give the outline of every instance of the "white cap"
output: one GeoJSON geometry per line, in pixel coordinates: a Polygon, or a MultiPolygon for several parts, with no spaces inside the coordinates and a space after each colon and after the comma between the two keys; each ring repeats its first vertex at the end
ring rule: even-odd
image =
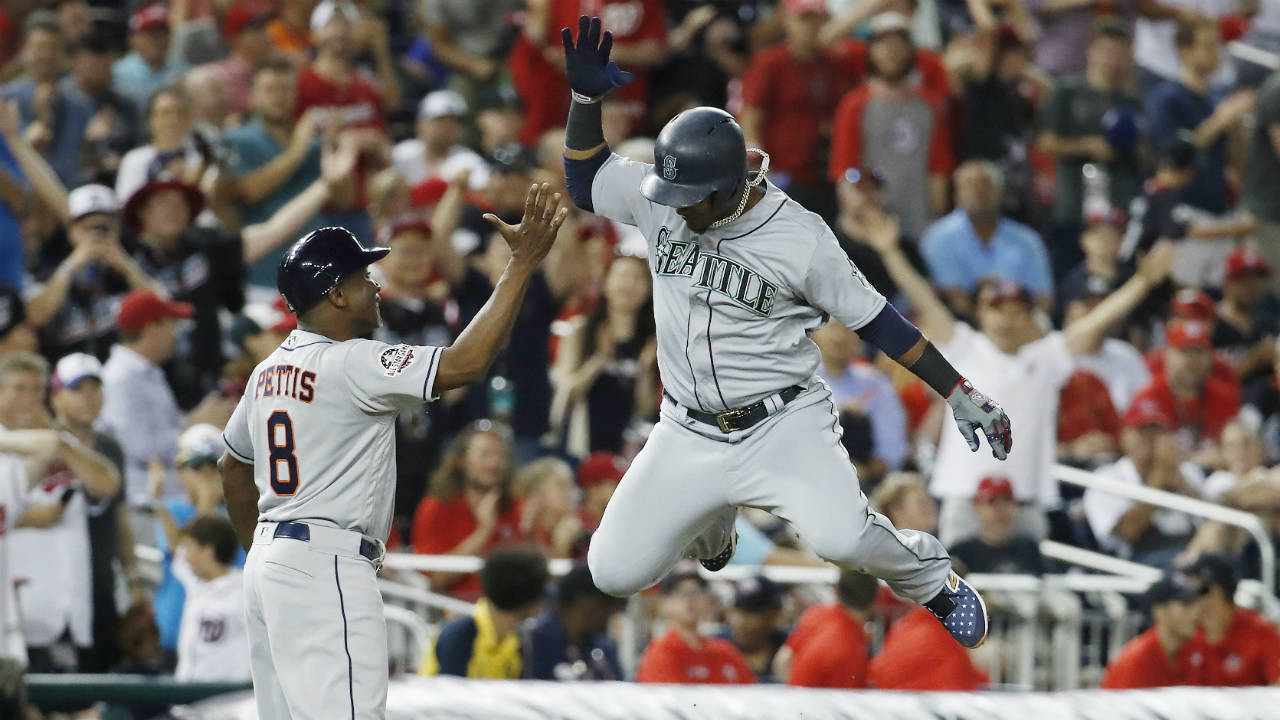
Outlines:
{"type": "Polygon", "coordinates": [[[76,220],[89,214],[100,213],[119,214],[120,208],[115,193],[112,189],[100,184],[90,184],[81,186],[68,193],[67,200],[68,210],[71,220],[76,220]]]}
{"type": "Polygon", "coordinates": [[[418,113],[419,119],[433,119],[445,116],[465,116],[469,110],[464,98],[456,92],[451,90],[438,90],[427,94],[420,103],[418,113]]]}
{"type": "Polygon", "coordinates": [[[352,3],[346,0],[324,0],[317,4],[310,17],[310,27],[313,32],[322,28],[326,25],[340,12],[349,23],[356,23],[359,19],[359,11],[352,3]]]}
{"type": "Polygon", "coordinates": [[[200,459],[209,459],[216,460],[221,456],[224,446],[221,430],[212,424],[202,423],[190,427],[183,432],[179,438],[178,445],[178,461],[180,465],[186,464],[193,460],[200,459]]]}
{"type": "Polygon", "coordinates": [[[85,353],[72,353],[60,359],[55,366],[52,383],[55,388],[67,387],[72,388],[82,380],[88,378],[96,378],[101,380],[103,366],[97,358],[85,353]]]}
{"type": "Polygon", "coordinates": [[[910,33],[910,21],[908,17],[898,12],[882,12],[872,17],[869,23],[869,30],[872,37],[887,33],[896,32],[910,33]]]}

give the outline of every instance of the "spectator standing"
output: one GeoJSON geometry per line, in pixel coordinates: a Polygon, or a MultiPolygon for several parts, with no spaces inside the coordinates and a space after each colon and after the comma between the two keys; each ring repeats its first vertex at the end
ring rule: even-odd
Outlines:
{"type": "Polygon", "coordinates": [[[1259,250],[1265,254],[1273,266],[1280,262],[1280,205],[1274,200],[1274,188],[1280,187],[1280,72],[1275,72],[1257,90],[1254,122],[1250,134],[1242,193],[1243,206],[1257,218],[1259,250]]]}
{"type": "MultiPolygon", "coordinates": [[[[1149,19],[1140,16],[1134,25],[1135,55],[1138,67],[1138,85],[1143,88],[1149,88],[1165,80],[1177,81],[1180,75],[1179,53],[1176,39],[1177,21],[1173,19],[1149,19]]],[[[1255,0],[1160,0],[1161,4],[1188,19],[1196,17],[1215,25],[1224,40],[1228,39],[1226,19],[1231,16],[1243,21],[1258,12],[1260,3],[1255,0]]],[[[1235,84],[1237,72],[1231,57],[1225,48],[1220,48],[1218,65],[1211,77],[1211,87],[1215,94],[1222,94],[1235,84]]]]}
{"type": "Polygon", "coordinates": [[[480,575],[483,595],[477,602],[473,614],[455,619],[444,626],[434,644],[425,655],[419,673],[423,675],[450,675],[476,679],[519,679],[525,672],[523,656],[525,651],[520,631],[522,624],[540,612],[548,580],[546,561],[537,551],[513,548],[496,552],[487,559],[480,575]]]}
{"type": "MultiPolygon", "coordinates": [[[[1139,396],[1124,415],[1121,442],[1123,456],[1117,462],[1095,470],[1101,476],[1132,485],[1142,485],[1198,498],[1204,481],[1203,475],[1195,464],[1183,460],[1184,452],[1173,437],[1174,419],[1157,401],[1139,396]]],[[[1195,531],[1193,521],[1186,515],[1091,488],[1084,493],[1084,511],[1093,535],[1107,552],[1158,567],[1167,567],[1175,555],[1183,550],[1195,531]]]]}
{"type": "Polygon", "coordinates": [[[9,354],[0,370],[0,425],[9,430],[0,440],[2,451],[20,454],[26,461],[30,478],[37,478],[27,493],[21,525],[9,537],[9,571],[17,584],[23,634],[31,667],[46,672],[63,668],[53,647],[67,643],[77,656],[70,669],[79,668],[79,655],[93,648],[93,593],[88,518],[92,507],[120,490],[119,472],[109,459],[72,436],[53,427],[45,407],[49,368],[44,358],[27,353],[9,354]]]}
{"type": "Polygon", "coordinates": [[[782,614],[786,589],[764,576],[758,576],[738,581],[735,585],[732,603],[726,611],[727,630],[719,636],[730,642],[737,648],[752,670],[758,681],[762,683],[778,682],[773,671],[775,659],[789,637],[782,624],[782,614]]]}
{"type": "Polygon", "coordinates": [[[1191,670],[1181,650],[1196,632],[1195,610],[1197,601],[1207,589],[1193,579],[1181,573],[1167,573],[1144,594],[1151,618],[1151,625],[1147,630],[1127,642],[1108,664],[1100,684],[1101,688],[1118,690],[1163,687],[1189,684],[1191,670]]]}
{"type": "Polygon", "coordinates": [[[1265,291],[1264,281],[1271,273],[1271,267],[1262,253],[1249,247],[1242,246],[1233,251],[1227,258],[1225,264],[1222,300],[1218,304],[1218,320],[1214,325],[1211,340],[1213,347],[1226,356],[1233,366],[1242,383],[1247,384],[1270,372],[1275,359],[1275,343],[1280,331],[1280,303],[1274,294],[1265,291]]]}
{"type": "Polygon", "coordinates": [[[139,189],[155,178],[162,176],[174,176],[194,185],[201,181],[206,169],[205,161],[189,142],[192,127],[188,97],[179,85],[158,88],[144,107],[150,134],[150,143],[129,150],[121,160],[115,183],[116,194],[120,203],[127,203],[139,189]]]}
{"type": "Polygon", "coordinates": [[[222,19],[221,33],[230,51],[228,57],[202,66],[212,71],[227,94],[231,111],[239,116],[247,113],[250,108],[250,97],[254,73],[270,59],[272,49],[266,26],[272,16],[254,0],[238,0],[226,12],[222,19]]]}
{"type": "Polygon", "coordinates": [[[178,659],[174,676],[177,681],[243,683],[251,680],[249,664],[249,642],[244,609],[243,571],[234,566],[240,548],[230,521],[218,516],[203,516],[191,522],[189,537],[177,551],[173,564],[173,573],[185,589],[186,597],[179,634],[178,659]]]}
{"type": "Polygon", "coordinates": [[[412,188],[434,177],[448,181],[464,170],[469,172],[470,189],[480,190],[487,186],[489,167],[478,154],[461,143],[463,132],[463,121],[469,114],[467,103],[461,95],[451,90],[438,90],[424,96],[418,107],[416,137],[396,144],[392,151],[392,163],[412,188]]]}
{"type": "Polygon", "coordinates": [[[692,568],[677,568],[662,583],[662,616],[668,625],[666,631],[651,640],[641,656],[635,679],[640,683],[675,683],[752,684],[756,681],[750,667],[739,651],[727,640],[701,635],[700,628],[710,611],[710,595],[705,580],[692,568]]]}
{"type": "Polygon", "coordinates": [[[152,3],[140,7],[129,19],[129,44],[132,51],[112,65],[113,83],[117,91],[132,99],[140,115],[147,115],[151,96],[160,89],[174,84],[186,74],[190,67],[181,57],[178,46],[170,42],[170,13],[166,3],[152,3]]]}
{"type": "Polygon", "coordinates": [[[1048,255],[1038,234],[1030,228],[1002,215],[1003,176],[995,163],[983,160],[971,160],[961,165],[955,172],[957,209],[940,219],[927,230],[920,242],[920,250],[928,266],[933,281],[950,307],[959,315],[966,316],[972,313],[971,298],[979,280],[991,276],[1014,282],[1031,293],[1037,306],[1046,309],[1052,305],[1053,279],[1048,255]]]}
{"type": "Polygon", "coordinates": [[[1237,606],[1234,601],[1237,577],[1231,557],[1207,553],[1202,555],[1183,570],[1207,588],[1196,609],[1200,629],[1180,651],[1179,660],[1185,659],[1192,667],[1190,684],[1223,687],[1274,685],[1280,678],[1280,633],[1274,624],[1255,611],[1237,606]]]}
{"type": "Polygon", "coordinates": [[[1014,529],[1014,518],[1017,510],[1010,481],[1004,477],[990,476],[980,480],[973,502],[973,510],[978,520],[978,533],[976,537],[960,542],[950,549],[953,560],[960,560],[969,573],[1015,574],[1042,575],[1046,569],[1037,541],[1028,536],[1017,534],[1014,529]]]}
{"type": "MultiPolygon", "coordinates": [[[[510,442],[489,423],[478,423],[461,432],[449,447],[429,483],[427,496],[423,498],[414,514],[411,541],[415,551],[423,554],[486,555],[496,547],[520,541],[520,507],[510,492],[514,463],[510,442]]],[[[481,579],[474,574],[432,573],[433,585],[460,597],[471,599],[479,595],[481,579]]]]}
{"type": "Polygon", "coordinates": [[[2,87],[0,91],[6,101],[17,101],[21,114],[24,138],[46,158],[64,184],[72,186],[80,184],[85,180],[81,165],[81,152],[87,130],[94,115],[93,103],[83,93],[66,88],[59,82],[66,63],[66,42],[56,16],[49,11],[38,11],[31,14],[25,22],[22,55],[24,63],[24,75],[2,87]]]}
{"type": "Polygon", "coordinates": [[[538,617],[528,632],[524,647],[524,677],[539,680],[624,680],[619,660],[617,644],[608,634],[609,623],[625,606],[625,601],[605,594],[596,587],[585,564],[577,564],[561,578],[557,587],[553,604],[538,617]]]}
{"type": "Polygon", "coordinates": [[[956,154],[958,160],[983,159],[996,163],[1010,177],[1001,201],[1002,209],[1024,218],[1030,198],[1031,164],[1028,156],[1035,120],[1035,107],[1030,96],[1038,93],[1049,78],[1031,64],[1031,52],[1014,27],[1003,25],[984,29],[973,39],[971,47],[953,50],[951,63],[956,64],[961,83],[962,108],[960,136],[956,154]]]}
{"type": "Polygon", "coordinates": [[[1103,296],[1122,284],[1132,272],[1132,268],[1119,258],[1127,222],[1124,212],[1114,208],[1109,208],[1104,212],[1091,213],[1085,216],[1085,227],[1080,236],[1080,248],[1083,253],[1083,260],[1065,274],[1057,285],[1057,307],[1059,314],[1065,315],[1067,306],[1072,302],[1092,296],[1103,296]]]}
{"type": "MultiPolygon", "coordinates": [[[[1084,166],[1089,163],[1106,173],[1110,207],[1126,208],[1139,189],[1140,173],[1139,143],[1113,143],[1104,132],[1104,117],[1125,118],[1134,123],[1142,110],[1141,99],[1129,89],[1133,60],[1130,31],[1123,22],[1112,19],[1099,21],[1089,34],[1087,42],[1087,63],[1082,77],[1062,79],[1043,110],[1041,121],[1042,129],[1037,142],[1039,149],[1057,161],[1051,226],[1048,243],[1056,272],[1061,274],[1078,261],[1078,238],[1085,212],[1084,166]]],[[[1043,41],[1037,47],[1045,48],[1043,41]]]]}
{"type": "Polygon", "coordinates": [[[568,452],[581,458],[598,451],[620,453],[623,449],[624,435],[633,422],[650,418],[657,412],[657,349],[648,263],[643,258],[622,255],[613,259],[605,275],[600,298],[584,319],[575,322],[574,331],[562,341],[556,356],[557,404],[562,403],[566,417],[568,452]],[[575,421],[574,413],[585,411],[585,423],[575,421]]]}
{"type": "Polygon", "coordinates": [[[173,459],[177,454],[179,434],[185,422],[161,366],[172,358],[177,337],[177,319],[190,318],[194,310],[191,304],[164,300],[150,290],[134,290],[124,297],[117,318],[121,341],[113,346],[102,372],[104,403],[97,429],[117,439],[124,453],[124,479],[127,502],[134,511],[134,525],[138,540],[150,543],[154,526],[145,510],[150,506],[148,465],[154,458],[166,466],[166,496],[178,495],[179,489],[173,459]]]}
{"type": "Polygon", "coordinates": [[[117,559],[132,599],[136,601],[142,598],[144,590],[137,568],[133,535],[121,480],[123,469],[123,454],[119,444],[113,438],[95,431],[93,427],[102,410],[102,365],[96,357],[81,353],[74,353],[59,359],[51,379],[51,405],[54,415],[54,427],[71,435],[84,446],[92,449],[109,460],[116,473],[116,492],[89,506],[88,529],[92,573],[93,629],[94,644],[91,650],[80,654],[80,669],[85,672],[105,672],[115,664],[118,658],[116,634],[121,609],[116,606],[116,580],[115,563],[117,559]]]}
{"type": "Polygon", "coordinates": [[[854,71],[848,53],[820,44],[818,34],[828,16],[824,0],[789,0],[781,3],[784,41],[753,55],[743,80],[743,106],[739,116],[748,145],[757,145],[771,154],[771,178],[799,203],[828,219],[835,215],[835,201],[831,184],[823,177],[832,135],[831,118],[844,95],[854,86],[854,71]]]}
{"type": "Polygon", "coordinates": [[[839,103],[833,128],[829,179],[836,182],[851,168],[876,167],[885,172],[884,200],[910,237],[920,237],[931,218],[942,213],[946,207],[948,177],[953,168],[952,153],[946,120],[938,99],[912,86],[908,80],[914,54],[905,17],[895,13],[883,13],[872,19],[868,53],[870,79],[865,85],[848,93],[839,103]]]}
{"type": "Polygon", "coordinates": [[[1041,539],[1047,531],[1044,510],[1060,497],[1050,468],[1056,460],[1057,393],[1075,370],[1075,356],[1093,347],[1108,328],[1138,305],[1149,291],[1165,280],[1172,258],[1172,249],[1165,246],[1144,258],[1136,274],[1097,308],[1061,331],[1044,335],[1032,316],[1030,295],[1017,284],[1005,282],[983,284],[977,292],[978,331],[958,321],[910,265],[898,246],[896,229],[890,226],[872,240],[895,281],[902,287],[915,309],[917,326],[969,377],[975,376],[999,396],[1009,398],[1007,411],[1021,418],[1022,451],[1002,464],[988,456],[974,455],[960,439],[944,432],[937,454],[930,491],[943,500],[939,530],[945,545],[977,534],[970,504],[981,478],[991,475],[1009,476],[1019,505],[1017,531],[1041,539]],[[1026,393],[1026,387],[1036,387],[1051,394],[1026,393]]]}
{"type": "Polygon", "coordinates": [[[864,484],[871,485],[888,472],[900,470],[906,462],[909,449],[906,434],[906,414],[891,381],[882,371],[867,361],[865,347],[857,335],[838,322],[829,322],[811,335],[821,353],[822,361],[816,373],[830,387],[832,398],[840,413],[844,442],[864,484]]]}
{"type": "MultiPolygon", "coordinates": [[[[731,88],[735,88],[747,69],[752,53],[751,33],[763,14],[763,4],[758,0],[739,0],[711,5],[692,0],[664,0],[669,30],[667,36],[667,58],[664,64],[654,70],[651,103],[657,109],[672,107],[677,101],[690,102],[692,106],[727,107],[731,88]]],[[[669,113],[659,110],[663,118],[669,113]]]]}
{"type": "Polygon", "coordinates": [[[311,39],[310,21],[318,0],[281,0],[278,4],[278,11],[275,18],[269,21],[267,25],[268,36],[275,51],[293,65],[300,68],[307,63],[311,39]]]}
{"type": "MultiPolygon", "coordinates": [[[[884,191],[886,179],[884,172],[876,168],[849,168],[836,183],[836,194],[839,211],[836,222],[831,226],[842,248],[875,289],[898,306],[906,309],[906,302],[897,285],[890,276],[879,255],[866,240],[871,233],[887,227],[893,221],[885,202],[884,191]]],[[[903,234],[901,246],[909,261],[920,274],[928,275],[928,268],[919,252],[915,237],[903,234]]]]}
{"type": "Polygon", "coordinates": [[[95,182],[102,182],[117,171],[123,155],[138,144],[141,132],[140,116],[136,104],[113,87],[111,69],[113,50],[109,38],[100,34],[90,34],[70,47],[70,73],[61,80],[63,90],[73,89],[88,97],[95,113],[86,128],[81,158],[87,176],[95,182]]]}
{"type": "Polygon", "coordinates": [[[1182,198],[1189,205],[1217,215],[1225,214],[1231,205],[1227,180],[1229,139],[1243,130],[1242,120],[1253,110],[1254,94],[1253,90],[1242,90],[1216,103],[1210,93],[1210,80],[1219,63],[1220,43],[1217,23],[1203,19],[1198,21],[1179,23],[1175,35],[1181,69],[1178,80],[1165,82],[1152,89],[1146,100],[1147,119],[1152,145],[1158,152],[1174,141],[1180,130],[1192,131],[1194,144],[1200,151],[1196,171],[1190,183],[1182,192],[1182,198]]]}
{"type": "MultiPolygon", "coordinates": [[[[436,79],[439,87],[446,83],[461,95],[474,101],[499,78],[510,16],[523,9],[524,3],[514,0],[427,0],[421,4],[422,21],[425,26],[425,44],[429,50],[429,57],[447,68],[447,75],[436,79]]],[[[541,0],[544,6],[548,0],[541,0]]]]}
{"type": "Polygon", "coordinates": [[[806,687],[857,689],[869,687],[870,680],[868,666],[870,640],[865,629],[870,611],[879,591],[879,582],[875,577],[855,571],[843,569],[836,584],[836,603],[810,607],[800,618],[786,641],[786,649],[780,653],[778,665],[786,668],[785,676],[787,685],[806,687]]]}

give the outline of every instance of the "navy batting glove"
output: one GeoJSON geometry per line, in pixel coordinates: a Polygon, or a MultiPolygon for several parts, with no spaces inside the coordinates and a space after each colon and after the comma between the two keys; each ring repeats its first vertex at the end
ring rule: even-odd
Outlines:
{"type": "Polygon", "coordinates": [[[978,430],[984,434],[995,458],[999,460],[1005,460],[1012,447],[1011,422],[1004,410],[995,402],[974,388],[968,380],[961,380],[946,399],[953,412],[956,423],[972,450],[976,452],[979,448],[978,430]]]}
{"type": "Polygon", "coordinates": [[[611,32],[601,33],[601,20],[597,17],[588,18],[585,14],[579,18],[577,43],[575,45],[570,28],[562,28],[562,40],[565,52],[566,76],[576,101],[588,103],[597,102],[611,90],[634,80],[634,75],[620,69],[617,63],[609,60],[613,41],[611,32]]]}

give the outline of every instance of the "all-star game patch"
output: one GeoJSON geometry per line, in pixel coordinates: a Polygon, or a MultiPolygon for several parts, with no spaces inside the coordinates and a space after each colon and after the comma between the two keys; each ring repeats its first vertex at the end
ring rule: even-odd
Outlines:
{"type": "Polygon", "coordinates": [[[401,374],[415,361],[415,353],[413,347],[406,345],[396,345],[383,351],[380,357],[380,361],[386,377],[393,377],[401,374]]]}

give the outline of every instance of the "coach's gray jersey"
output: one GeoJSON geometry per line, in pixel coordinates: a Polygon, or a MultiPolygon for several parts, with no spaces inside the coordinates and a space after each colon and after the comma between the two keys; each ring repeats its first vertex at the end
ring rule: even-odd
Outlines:
{"type": "Polygon", "coordinates": [[[223,434],[232,457],[254,466],[260,521],[309,521],[354,530],[385,541],[390,529],[396,481],[394,420],[401,409],[431,400],[442,348],[387,344],[370,340],[335,341],[318,334],[296,330],[267,359],[257,366],[223,434]]]}
{"type": "Polygon", "coordinates": [[[775,186],[763,183],[764,197],[733,223],[696,235],[672,208],[650,202],[639,193],[640,181],[652,166],[614,155],[600,169],[593,180],[592,201],[596,214],[637,227],[648,239],[661,377],[665,390],[684,406],[710,411],[741,407],[792,385],[806,385],[820,362],[820,351],[807,335],[820,327],[827,313],[854,331],[878,315],[886,302],[848,258],[823,220],[788,198],[775,186]]]}

